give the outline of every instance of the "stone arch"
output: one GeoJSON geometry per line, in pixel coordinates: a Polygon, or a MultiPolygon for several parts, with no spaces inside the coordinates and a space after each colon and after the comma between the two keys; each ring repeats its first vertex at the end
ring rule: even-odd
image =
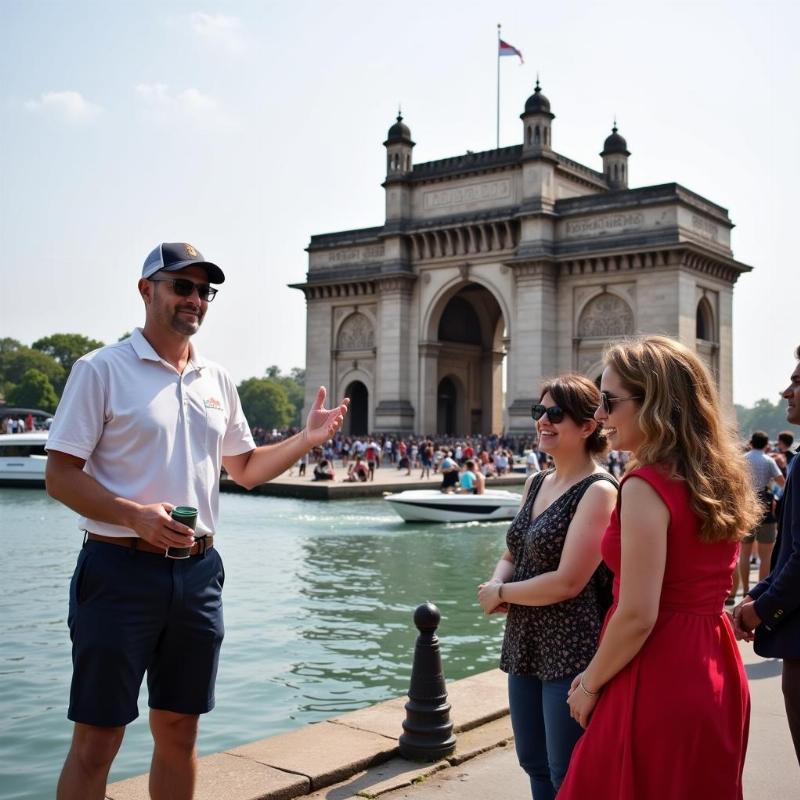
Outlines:
{"type": "Polygon", "coordinates": [[[423,344],[419,350],[422,363],[420,404],[426,430],[442,431],[439,418],[443,414],[439,389],[442,380],[447,376],[458,380],[459,391],[454,394],[459,398],[456,412],[459,435],[501,431],[503,427],[504,399],[504,369],[509,331],[509,317],[503,295],[484,280],[473,280],[467,268],[463,268],[460,275],[439,289],[424,309],[421,327],[423,344]]]}
{"type": "Polygon", "coordinates": [[[579,339],[594,338],[612,338],[631,335],[635,328],[633,311],[628,303],[618,295],[608,291],[604,291],[588,300],[581,310],[578,316],[577,335],[579,339]]]}
{"type": "Polygon", "coordinates": [[[487,290],[500,307],[501,313],[506,326],[506,336],[511,337],[511,314],[505,296],[495,285],[479,276],[471,276],[467,279],[458,276],[441,287],[423,310],[421,330],[423,340],[435,341],[437,337],[439,322],[448,302],[463,289],[470,284],[475,284],[487,290]]]}
{"type": "Polygon", "coordinates": [[[370,350],[375,347],[375,328],[371,320],[363,313],[355,311],[344,319],[338,329],[336,340],[337,351],[359,351],[370,350]]]}
{"type": "Polygon", "coordinates": [[[346,396],[351,398],[351,406],[345,418],[345,425],[342,432],[346,435],[360,435],[369,433],[372,427],[372,416],[371,399],[373,395],[373,383],[370,375],[360,368],[350,368],[339,377],[337,398],[346,396]],[[363,387],[356,396],[351,396],[355,387],[363,387]],[[360,403],[364,403],[361,409],[356,406],[360,403]],[[353,420],[357,423],[354,429],[353,420]]]}

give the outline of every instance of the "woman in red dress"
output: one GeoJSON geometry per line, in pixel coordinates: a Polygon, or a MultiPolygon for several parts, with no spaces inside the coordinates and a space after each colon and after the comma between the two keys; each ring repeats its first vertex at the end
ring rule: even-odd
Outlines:
{"type": "Polygon", "coordinates": [[[611,347],[601,381],[603,401],[595,416],[605,427],[612,448],[633,453],[621,486],[620,500],[601,544],[603,558],[615,574],[613,598],[597,653],[572,685],[568,701],[572,716],[587,730],[575,748],[557,800],[740,800],[749,720],[749,690],[733,631],[722,605],[730,590],[740,539],[757,523],[758,507],[745,464],[734,438],[723,426],[717,393],[708,371],[696,355],[677,342],[664,337],[651,337],[611,347]]]}

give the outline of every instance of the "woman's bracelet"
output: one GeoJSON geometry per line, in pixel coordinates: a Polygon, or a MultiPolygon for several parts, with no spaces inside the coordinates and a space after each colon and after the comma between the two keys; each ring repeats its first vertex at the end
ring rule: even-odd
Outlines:
{"type": "Polygon", "coordinates": [[[503,599],[502,594],[503,586],[503,582],[500,582],[498,588],[498,599],[501,600],[503,599]]]}
{"type": "Polygon", "coordinates": [[[592,691],[588,690],[583,681],[582,675],[579,681],[579,685],[582,690],[586,696],[591,697],[596,697],[601,693],[600,690],[596,691],[592,691]]]}

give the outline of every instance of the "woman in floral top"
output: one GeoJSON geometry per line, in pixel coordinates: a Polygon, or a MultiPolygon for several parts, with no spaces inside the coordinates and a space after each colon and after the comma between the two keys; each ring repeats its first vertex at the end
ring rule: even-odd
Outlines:
{"type": "Polygon", "coordinates": [[[489,581],[479,586],[478,598],[486,614],[508,612],[500,666],[508,675],[510,712],[519,762],[530,777],[533,800],[553,800],[564,777],[573,748],[583,730],[569,714],[566,695],[575,676],[587,666],[596,649],[606,607],[609,573],[601,566],[600,539],[617,500],[616,482],[595,460],[605,449],[605,438],[593,415],[601,400],[597,386],[581,375],[565,375],[546,383],[532,411],[539,438],[539,449],[553,458],[555,468],[532,475],[526,483],[521,508],[507,532],[507,548],[489,581]]]}

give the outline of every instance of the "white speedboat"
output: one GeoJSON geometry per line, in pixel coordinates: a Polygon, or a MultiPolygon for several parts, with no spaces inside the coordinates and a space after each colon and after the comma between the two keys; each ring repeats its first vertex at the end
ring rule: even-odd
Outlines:
{"type": "Polygon", "coordinates": [[[486,521],[512,519],[519,509],[521,498],[519,494],[503,490],[487,490],[481,495],[461,493],[443,493],[438,490],[409,490],[394,494],[385,495],[385,499],[397,514],[406,521],[451,522],[486,521]]]}
{"type": "Polygon", "coordinates": [[[0,486],[26,486],[43,487],[45,482],[45,471],[47,456],[45,448],[48,436],[48,431],[0,435],[0,486]]]}

